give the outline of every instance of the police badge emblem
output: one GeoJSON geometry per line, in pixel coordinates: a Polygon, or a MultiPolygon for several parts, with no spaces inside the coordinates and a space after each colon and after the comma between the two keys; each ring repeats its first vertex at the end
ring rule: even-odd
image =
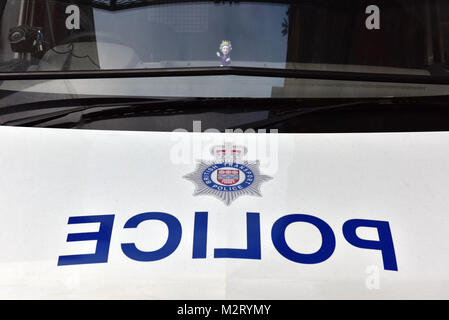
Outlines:
{"type": "Polygon", "coordinates": [[[262,196],[260,189],[262,183],[271,179],[273,177],[261,174],[259,169],[260,161],[250,162],[242,159],[248,151],[245,147],[230,145],[222,145],[211,148],[211,152],[214,157],[214,161],[198,161],[195,171],[183,177],[196,185],[194,196],[201,195],[212,195],[223,201],[228,207],[237,197],[245,195],[262,196]]]}

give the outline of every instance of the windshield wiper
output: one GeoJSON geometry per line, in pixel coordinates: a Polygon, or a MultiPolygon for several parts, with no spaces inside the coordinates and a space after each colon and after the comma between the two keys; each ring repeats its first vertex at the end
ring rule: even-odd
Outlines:
{"type": "Polygon", "coordinates": [[[330,110],[335,109],[342,109],[356,106],[360,106],[386,104],[391,103],[382,99],[377,100],[379,101],[360,101],[338,104],[328,105],[316,107],[303,108],[297,111],[290,112],[284,115],[272,116],[267,119],[263,120],[256,121],[243,124],[234,127],[228,128],[233,130],[238,129],[244,130],[251,129],[255,130],[268,128],[277,124],[297,118],[307,114],[321,112],[330,110]]]}
{"type": "Polygon", "coordinates": [[[362,107],[383,108],[388,105],[413,107],[413,105],[418,106],[424,110],[428,110],[432,105],[445,106],[449,104],[449,96],[435,97],[373,98],[354,99],[301,99],[271,98],[164,98],[122,101],[92,104],[85,106],[72,107],[68,109],[2,122],[0,125],[19,126],[33,126],[67,128],[79,127],[92,122],[113,119],[121,119],[131,117],[146,117],[201,113],[209,112],[233,114],[258,111],[270,111],[268,119],[241,124],[227,129],[256,129],[265,128],[309,114],[336,110],[353,109],[358,110],[362,107]]]}
{"type": "MultiPolygon", "coordinates": [[[[27,117],[1,122],[0,125],[11,126],[33,126],[65,117],[72,114],[79,113],[93,109],[100,108],[106,108],[106,110],[117,109],[122,109],[125,104],[128,107],[149,106],[153,107],[166,106],[169,104],[192,101],[196,101],[196,98],[165,98],[161,99],[156,98],[152,99],[137,99],[137,101],[131,100],[116,99],[118,102],[109,102],[97,103],[75,107],[71,107],[71,108],[27,117]]],[[[42,103],[34,103],[41,106],[37,109],[42,109],[42,103]]],[[[107,98],[99,98],[102,100],[111,100],[107,98]]],[[[61,101],[57,101],[57,105],[61,105],[61,101]]],[[[78,101],[72,100],[76,103],[78,101]]]]}
{"type": "Polygon", "coordinates": [[[4,122],[2,125],[17,126],[33,126],[67,128],[71,128],[93,122],[108,119],[118,119],[130,117],[144,117],[206,112],[235,113],[252,111],[271,110],[275,109],[287,114],[271,116],[267,119],[239,125],[238,129],[254,128],[252,129],[266,128],[272,125],[310,113],[357,106],[369,106],[389,103],[388,99],[364,99],[339,103],[322,101],[317,105],[317,100],[311,101],[296,99],[267,99],[197,98],[188,98],[184,99],[165,99],[153,101],[143,101],[126,104],[94,105],[74,108],[67,110],[53,112],[4,122]]]}

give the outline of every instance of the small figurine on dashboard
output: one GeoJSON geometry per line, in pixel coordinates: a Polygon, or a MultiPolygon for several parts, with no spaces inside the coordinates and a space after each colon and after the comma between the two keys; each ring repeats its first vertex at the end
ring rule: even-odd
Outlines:
{"type": "Polygon", "coordinates": [[[217,56],[221,58],[221,65],[219,66],[227,66],[231,64],[231,61],[230,54],[232,50],[232,48],[231,41],[223,40],[221,43],[219,48],[221,52],[216,52],[217,56]]]}

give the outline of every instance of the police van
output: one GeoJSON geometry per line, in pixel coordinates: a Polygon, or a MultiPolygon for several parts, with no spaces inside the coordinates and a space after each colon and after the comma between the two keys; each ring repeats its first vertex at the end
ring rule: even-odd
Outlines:
{"type": "MultiPolygon", "coordinates": [[[[449,217],[449,73],[449,2],[440,0],[207,1],[111,0],[0,0],[0,299],[263,299],[449,299],[449,217]]],[[[251,309],[268,314],[269,306],[251,309]]],[[[186,306],[180,313],[195,312],[186,306]]]]}

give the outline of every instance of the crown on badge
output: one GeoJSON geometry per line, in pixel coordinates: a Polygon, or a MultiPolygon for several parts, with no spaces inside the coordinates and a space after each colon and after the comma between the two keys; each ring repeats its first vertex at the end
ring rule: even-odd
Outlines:
{"type": "Polygon", "coordinates": [[[239,163],[242,161],[242,157],[246,155],[247,151],[246,147],[229,144],[225,144],[223,145],[215,146],[211,148],[211,154],[215,157],[215,162],[220,163],[232,164],[233,163],[239,163]]]}

